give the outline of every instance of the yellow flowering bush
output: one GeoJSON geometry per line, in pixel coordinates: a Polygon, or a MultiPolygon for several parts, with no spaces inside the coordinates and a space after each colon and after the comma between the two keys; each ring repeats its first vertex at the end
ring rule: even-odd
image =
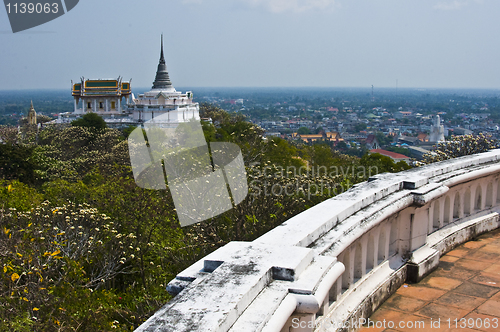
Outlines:
{"type": "Polygon", "coordinates": [[[422,161],[423,164],[427,164],[450,159],[483,152],[496,148],[498,146],[498,142],[490,137],[482,134],[476,135],[472,135],[452,136],[450,140],[438,143],[435,150],[431,153],[425,154],[422,161]]]}
{"type": "Polygon", "coordinates": [[[11,331],[17,324],[29,330],[65,330],[64,326],[70,327],[84,324],[96,330],[105,330],[111,326],[108,320],[114,317],[113,312],[118,309],[113,302],[115,295],[107,291],[119,275],[130,272],[132,256],[130,246],[133,242],[133,236],[123,236],[117,230],[111,218],[84,204],[69,203],[62,206],[54,206],[47,201],[28,211],[19,211],[14,208],[0,211],[0,312],[0,330],[11,331]],[[25,313],[30,319],[26,320],[25,313]]]}

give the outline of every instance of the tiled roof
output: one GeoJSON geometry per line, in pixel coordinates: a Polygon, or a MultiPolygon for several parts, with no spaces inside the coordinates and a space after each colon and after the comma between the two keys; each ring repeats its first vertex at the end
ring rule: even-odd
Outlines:
{"type": "Polygon", "coordinates": [[[410,159],[410,157],[397,153],[380,149],[373,149],[369,151],[371,152],[369,153],[378,153],[382,155],[390,157],[394,159],[410,159]]]}

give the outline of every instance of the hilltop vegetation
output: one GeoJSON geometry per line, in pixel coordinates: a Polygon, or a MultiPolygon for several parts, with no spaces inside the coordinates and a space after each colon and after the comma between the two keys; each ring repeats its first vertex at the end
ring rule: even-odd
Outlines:
{"type": "Polygon", "coordinates": [[[340,154],[327,144],[293,145],[279,138],[262,139],[262,130],[239,115],[228,113],[214,106],[202,105],[201,112],[202,118],[211,118],[213,122],[202,122],[207,142],[220,141],[236,143],[241,147],[246,166],[250,192],[244,201],[235,208],[219,216],[181,229],[169,190],[145,190],[136,185],[131,171],[126,136],[130,128],[124,131],[90,126],[48,127],[37,133],[36,128],[25,127],[19,134],[17,128],[1,127],[0,129],[0,170],[0,331],[129,331],[139,325],[170,298],[164,287],[178,272],[217,248],[233,240],[252,240],[298,213],[349,188],[353,184],[364,180],[378,172],[396,172],[409,167],[403,163],[394,164],[390,158],[374,155],[358,158],[340,154]]]}

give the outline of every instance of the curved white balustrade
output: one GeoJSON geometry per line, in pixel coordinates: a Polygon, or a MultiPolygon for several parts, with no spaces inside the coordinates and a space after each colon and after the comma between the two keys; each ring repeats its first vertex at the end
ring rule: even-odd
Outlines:
{"type": "Polygon", "coordinates": [[[168,286],[169,292],[179,294],[136,331],[312,331],[357,330],[360,318],[366,318],[405,281],[418,281],[436,267],[442,254],[459,244],[500,226],[498,210],[500,203],[500,149],[485,153],[451,160],[395,174],[381,174],[294,217],[252,242],[232,242],[214,252],[179,274],[168,286]]]}

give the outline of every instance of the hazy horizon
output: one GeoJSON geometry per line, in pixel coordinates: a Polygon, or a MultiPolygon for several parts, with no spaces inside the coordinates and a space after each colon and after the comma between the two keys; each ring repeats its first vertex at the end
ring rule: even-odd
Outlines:
{"type": "Polygon", "coordinates": [[[132,86],[149,88],[154,79],[160,51],[160,34],[164,33],[166,62],[174,87],[209,88],[366,88],[433,89],[470,89],[495,90],[500,88],[500,63],[497,59],[500,49],[497,33],[500,28],[496,13],[500,13],[500,2],[492,0],[423,0],[402,2],[398,0],[183,0],[159,1],[108,0],[104,2],[83,0],[70,12],[48,23],[16,34],[12,34],[5,9],[0,11],[0,90],[55,89],[69,89],[72,80],[76,82],[82,77],[96,79],[122,76],[124,80],[132,79],[132,86]]]}
{"type": "MultiPolygon", "coordinates": [[[[266,86],[187,86],[175,86],[176,91],[188,91],[194,89],[211,90],[215,89],[234,90],[312,90],[316,89],[321,90],[340,90],[367,91],[372,92],[372,86],[366,87],[319,86],[266,86]]],[[[500,88],[469,88],[465,87],[461,88],[450,88],[444,87],[440,88],[426,87],[405,87],[401,88],[387,87],[374,87],[374,91],[392,92],[403,91],[418,91],[422,92],[427,91],[435,91],[448,93],[469,91],[472,92],[476,91],[477,92],[495,92],[500,93],[500,88]]],[[[41,91],[67,91],[71,95],[71,87],[66,88],[44,88],[38,89],[34,88],[18,89],[0,89],[1,92],[18,92],[41,91]]],[[[136,87],[132,86],[133,93],[142,93],[151,90],[151,87],[136,87]]]]}

